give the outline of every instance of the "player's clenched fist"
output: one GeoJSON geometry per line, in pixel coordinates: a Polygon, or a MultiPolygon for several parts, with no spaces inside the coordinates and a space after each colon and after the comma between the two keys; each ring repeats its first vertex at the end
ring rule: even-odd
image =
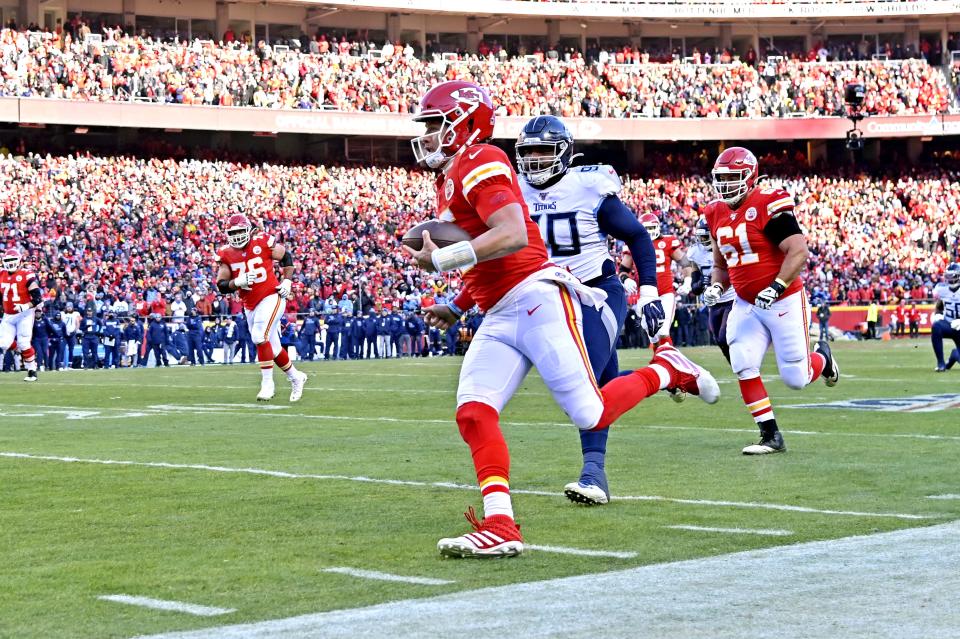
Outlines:
{"type": "Polygon", "coordinates": [[[423,245],[421,250],[417,251],[410,247],[405,245],[401,248],[409,255],[419,268],[428,272],[433,272],[437,270],[433,260],[433,253],[438,247],[431,239],[429,231],[423,231],[423,245]]]}
{"type": "Polygon", "coordinates": [[[285,300],[292,298],[292,281],[289,279],[283,279],[279,286],[277,288],[277,292],[280,297],[285,300]]]}
{"type": "Polygon", "coordinates": [[[424,320],[429,326],[441,329],[446,329],[453,325],[460,317],[446,304],[438,304],[424,309],[424,320]]]}
{"type": "Polygon", "coordinates": [[[255,282],[255,274],[251,271],[245,271],[236,277],[233,281],[235,288],[240,289],[249,289],[255,282]]]}
{"type": "Polygon", "coordinates": [[[769,286],[758,293],[754,305],[761,309],[766,310],[770,309],[772,305],[776,302],[786,289],[785,285],[781,280],[777,279],[769,286]]]}
{"type": "Polygon", "coordinates": [[[705,289],[703,296],[703,301],[708,306],[714,306],[719,302],[724,292],[724,289],[722,285],[718,283],[714,283],[705,289]]]}

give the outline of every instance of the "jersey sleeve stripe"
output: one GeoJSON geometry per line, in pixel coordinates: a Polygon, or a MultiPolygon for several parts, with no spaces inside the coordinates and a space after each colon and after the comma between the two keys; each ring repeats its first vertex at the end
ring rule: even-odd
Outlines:
{"type": "Polygon", "coordinates": [[[463,195],[465,196],[478,184],[482,181],[491,177],[501,175],[505,176],[512,181],[512,171],[507,165],[501,162],[491,162],[480,166],[469,172],[463,179],[463,195]]]}
{"type": "Polygon", "coordinates": [[[786,208],[791,208],[795,206],[793,198],[788,196],[789,197],[782,198],[771,203],[767,207],[768,213],[772,214],[776,212],[780,211],[786,208]]]}

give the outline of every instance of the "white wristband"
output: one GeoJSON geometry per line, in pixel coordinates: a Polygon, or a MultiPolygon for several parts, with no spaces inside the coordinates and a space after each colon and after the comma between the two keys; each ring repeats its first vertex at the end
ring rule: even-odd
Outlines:
{"type": "Polygon", "coordinates": [[[446,247],[435,250],[432,254],[432,262],[437,271],[441,272],[472,267],[477,263],[477,259],[474,249],[469,241],[461,241],[446,247]]]}
{"type": "Polygon", "coordinates": [[[639,299],[638,303],[641,307],[647,303],[656,299],[659,299],[659,293],[657,287],[650,285],[639,286],[639,299]]]}

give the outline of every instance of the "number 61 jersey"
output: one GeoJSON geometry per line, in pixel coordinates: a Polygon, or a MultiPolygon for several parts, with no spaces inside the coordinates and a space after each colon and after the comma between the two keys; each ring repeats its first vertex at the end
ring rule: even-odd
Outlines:
{"type": "MultiPolygon", "coordinates": [[[[732,208],[720,199],[707,204],[703,212],[714,241],[726,261],[730,282],[738,297],[752,304],[759,293],[771,284],[778,275],[784,259],[784,252],[766,236],[764,229],[771,219],[780,215],[793,215],[795,204],[791,194],[781,189],[769,189],[753,188],[736,208],[732,208]]],[[[784,298],[801,290],[803,283],[798,276],[780,297],[784,298]]]]}
{"type": "Polygon", "coordinates": [[[541,189],[535,188],[520,178],[520,186],[532,220],[539,228],[552,262],[568,268],[580,281],[586,282],[600,276],[604,262],[610,258],[606,235],[600,231],[597,219],[597,212],[605,197],[619,194],[622,184],[615,170],[609,165],[590,165],[570,168],[561,179],[551,186],[541,189]]]}
{"type": "Polygon", "coordinates": [[[238,249],[228,245],[220,248],[217,257],[219,263],[226,264],[231,270],[231,280],[248,271],[255,274],[254,284],[248,289],[241,289],[237,291],[245,309],[253,311],[261,300],[277,292],[279,284],[276,275],[272,253],[276,238],[256,232],[244,248],[238,249]]]}

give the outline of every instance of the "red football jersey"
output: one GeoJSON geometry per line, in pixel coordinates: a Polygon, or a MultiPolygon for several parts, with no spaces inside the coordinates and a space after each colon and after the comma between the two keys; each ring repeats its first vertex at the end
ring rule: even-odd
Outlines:
{"type": "Polygon", "coordinates": [[[21,269],[12,273],[4,270],[0,272],[0,297],[2,297],[3,309],[4,314],[16,314],[15,305],[30,303],[31,301],[29,290],[31,284],[36,281],[35,275],[31,272],[21,269]]]}
{"type": "Polygon", "coordinates": [[[493,145],[477,144],[466,148],[455,156],[444,171],[437,176],[437,209],[440,220],[454,222],[475,239],[489,229],[486,222],[490,215],[508,204],[516,203],[522,206],[528,238],[528,245],[519,251],[504,257],[479,263],[464,274],[463,279],[477,305],[485,311],[491,308],[512,288],[542,267],[549,260],[537,225],[531,220],[514,171],[505,153],[493,145]]]}
{"type": "MultiPolygon", "coordinates": [[[[675,292],[672,268],[672,256],[676,249],[683,247],[677,236],[665,235],[652,242],[655,252],[658,295],[675,292]]],[[[626,247],[622,250],[624,255],[631,255],[630,249],[626,247]]],[[[633,277],[637,279],[636,265],[634,266],[633,277]]]]}
{"type": "Polygon", "coordinates": [[[269,295],[276,293],[279,282],[276,276],[272,254],[272,250],[275,244],[275,238],[257,232],[243,249],[236,249],[228,245],[220,249],[218,253],[218,261],[229,266],[231,271],[231,280],[248,271],[253,272],[256,277],[255,282],[249,290],[239,288],[238,293],[245,309],[250,310],[255,309],[259,302],[269,295]]]}
{"type": "MultiPolygon", "coordinates": [[[[718,200],[706,205],[704,215],[709,225],[711,234],[727,264],[730,281],[737,295],[745,301],[753,303],[759,293],[773,282],[779,273],[784,259],[784,254],[763,232],[770,219],[779,214],[792,214],[795,204],[791,195],[782,189],[766,189],[754,188],[737,208],[733,209],[723,202],[718,200]]],[[[799,276],[790,285],[781,297],[786,297],[800,291],[803,285],[799,276]]]]}

